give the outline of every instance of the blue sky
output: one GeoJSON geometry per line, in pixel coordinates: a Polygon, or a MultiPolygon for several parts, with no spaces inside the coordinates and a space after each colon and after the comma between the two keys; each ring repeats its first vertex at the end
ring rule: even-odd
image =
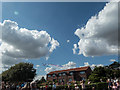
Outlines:
{"type": "Polygon", "coordinates": [[[117,60],[117,56],[115,55],[109,55],[90,57],[86,57],[82,55],[73,54],[72,50],[73,46],[73,44],[77,43],[79,40],[78,35],[77,37],[74,33],[78,27],[79,28],[80,28],[84,26],[91,17],[92,16],[96,15],[100,11],[103,9],[106,3],[104,2],[83,2],[71,3],[67,2],[61,3],[49,3],[39,2],[35,3],[31,2],[30,3],[26,2],[20,3],[14,3],[10,2],[12,3],[3,3],[2,6],[2,20],[11,20],[17,22],[19,27],[24,28],[26,28],[30,30],[40,30],[38,31],[44,30],[46,31],[60,43],[60,46],[52,53],[51,54],[48,60],[44,60],[46,59],[43,57],[38,60],[28,60],[28,62],[32,62],[34,65],[38,65],[39,63],[40,67],[38,69],[37,73],[42,75],[46,74],[45,73],[44,69],[47,68],[43,66],[42,63],[49,63],[58,65],[62,65],[67,63],[70,61],[72,61],[76,63],[78,68],[78,66],[83,66],[84,64],[84,62],[89,62],[89,64],[101,64],[106,65],[111,64],[110,59],[114,59],[117,60]],[[69,44],[68,42],[67,44],[67,40],[70,40],[69,44]]]}

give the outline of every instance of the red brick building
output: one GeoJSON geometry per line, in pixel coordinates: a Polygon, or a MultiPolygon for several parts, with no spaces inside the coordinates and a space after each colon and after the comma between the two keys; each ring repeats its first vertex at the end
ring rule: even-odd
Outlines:
{"type": "Polygon", "coordinates": [[[65,70],[53,71],[47,74],[47,81],[58,81],[59,84],[64,83],[66,83],[70,81],[77,81],[86,80],[91,73],[91,68],[87,66],[88,67],[84,67],[69,69],[65,70]]]}

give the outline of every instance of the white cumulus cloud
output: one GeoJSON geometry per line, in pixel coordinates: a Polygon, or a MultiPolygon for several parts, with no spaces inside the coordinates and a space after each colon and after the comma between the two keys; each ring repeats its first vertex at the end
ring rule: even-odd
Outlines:
{"type": "Polygon", "coordinates": [[[36,75],[33,80],[33,81],[40,80],[41,80],[41,79],[43,76],[45,80],[46,79],[46,75],[36,75]]]}
{"type": "Polygon", "coordinates": [[[40,65],[36,65],[36,67],[40,67],[40,65]]]}
{"type": "Polygon", "coordinates": [[[90,56],[95,56],[110,55],[114,55],[118,54],[118,10],[119,8],[118,7],[118,3],[109,2],[111,3],[107,3],[105,7],[97,14],[99,15],[92,16],[87,22],[85,26],[80,28],[75,31],[75,36],[76,34],[79,38],[80,39],[78,43],[79,49],[79,54],[82,54],[87,57],[90,56]]]}
{"type": "Polygon", "coordinates": [[[76,43],[75,45],[74,43],[73,47],[72,51],[73,49],[73,54],[74,54],[78,53],[76,51],[78,48],[76,43]]]}
{"type": "Polygon", "coordinates": [[[29,30],[25,28],[20,28],[16,22],[9,20],[4,20],[3,23],[0,23],[0,35],[3,35],[1,36],[0,37],[1,44],[0,47],[0,55],[2,58],[0,60],[1,60],[3,64],[8,65],[12,65],[20,61],[20,60],[27,59],[37,59],[43,57],[45,57],[49,55],[49,53],[52,53],[54,49],[56,49],[57,46],[59,46],[59,42],[50,36],[47,32],[42,30],[43,31],[33,30],[29,30]]]}
{"type": "Polygon", "coordinates": [[[69,41],[71,40],[67,40],[67,43],[71,42],[69,41]]]}
{"type": "Polygon", "coordinates": [[[53,52],[54,48],[55,50],[58,45],[59,47],[59,43],[56,39],[55,41],[52,37],[51,43],[50,41],[51,45],[51,47],[49,51],[52,52],[53,52]]]}
{"type": "Polygon", "coordinates": [[[55,67],[55,66],[46,67],[45,72],[48,73],[52,71],[61,70],[73,68],[76,68],[76,63],[75,63],[71,61],[68,62],[68,63],[61,66],[60,67],[58,66],[55,67]]]}
{"type": "Polygon", "coordinates": [[[101,64],[92,64],[90,65],[89,62],[84,62],[84,66],[90,66],[91,68],[92,69],[93,69],[96,67],[94,66],[99,67],[101,66],[102,67],[105,65],[101,64]]]}
{"type": "Polygon", "coordinates": [[[90,66],[88,62],[84,62],[84,66],[90,66]]]}

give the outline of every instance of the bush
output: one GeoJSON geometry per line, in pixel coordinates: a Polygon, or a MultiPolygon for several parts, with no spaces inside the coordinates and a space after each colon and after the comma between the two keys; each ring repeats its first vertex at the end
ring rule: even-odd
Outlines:
{"type": "MultiPolygon", "coordinates": [[[[72,84],[70,87],[69,89],[67,85],[59,85],[61,86],[57,86],[56,89],[57,90],[74,90],[75,88],[74,84],[73,86],[72,84]]],[[[78,86],[80,89],[81,90],[81,85],[78,85],[78,86]]]]}
{"type": "Polygon", "coordinates": [[[66,86],[60,85],[62,86],[58,86],[57,85],[56,90],[60,90],[64,89],[67,90],[68,87],[66,86]]]}
{"type": "Polygon", "coordinates": [[[105,82],[99,82],[97,83],[93,83],[89,85],[89,88],[94,87],[95,87],[95,90],[104,90],[102,89],[107,90],[108,88],[108,84],[105,82]]]}
{"type": "Polygon", "coordinates": [[[105,82],[98,82],[96,85],[96,89],[99,90],[103,89],[107,90],[108,88],[108,84],[105,82]]]}
{"type": "Polygon", "coordinates": [[[86,86],[86,90],[92,90],[93,85],[84,85],[86,86]]]}
{"type": "MultiPolygon", "coordinates": [[[[86,90],[92,90],[93,86],[95,89],[96,90],[108,90],[108,84],[105,82],[99,82],[97,83],[92,83],[89,85],[84,85],[86,86],[86,90]]],[[[56,86],[56,90],[74,90],[75,88],[74,84],[73,86],[72,84],[70,87],[69,89],[67,85],[58,85],[60,86],[56,86]]],[[[52,90],[52,87],[48,86],[47,90],[48,88],[48,90],[52,90]]],[[[77,86],[81,89],[79,90],[83,90],[81,88],[81,85],[79,85],[77,86]]],[[[44,86],[40,85],[42,86],[38,86],[41,87],[46,87],[44,86]]]]}

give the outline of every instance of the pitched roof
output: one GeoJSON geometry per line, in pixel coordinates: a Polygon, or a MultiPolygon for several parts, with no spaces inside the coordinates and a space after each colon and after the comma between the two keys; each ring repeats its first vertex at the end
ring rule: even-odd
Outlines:
{"type": "Polygon", "coordinates": [[[61,72],[74,71],[81,71],[86,70],[90,67],[88,66],[84,67],[82,67],[69,69],[56,71],[53,71],[47,74],[61,73],[61,72]]]}

